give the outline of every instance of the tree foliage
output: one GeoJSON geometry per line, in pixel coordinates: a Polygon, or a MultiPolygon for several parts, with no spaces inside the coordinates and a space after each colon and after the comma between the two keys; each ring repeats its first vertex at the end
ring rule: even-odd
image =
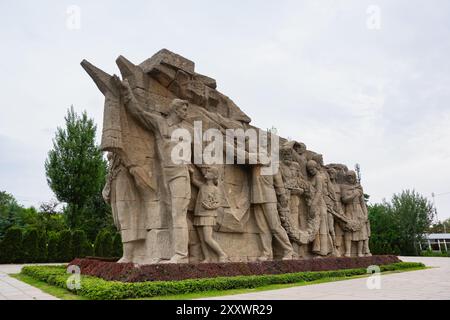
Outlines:
{"type": "Polygon", "coordinates": [[[59,233],[54,232],[50,232],[48,238],[47,255],[49,263],[50,262],[58,262],[59,257],[58,253],[59,237],[59,233]]]}
{"type": "Polygon", "coordinates": [[[22,243],[22,237],[23,237],[21,229],[16,227],[12,227],[7,230],[3,239],[0,244],[0,259],[1,263],[18,263],[22,262],[23,258],[22,243]]]}
{"type": "Polygon", "coordinates": [[[406,190],[399,194],[394,194],[391,201],[369,206],[369,217],[371,225],[372,235],[370,240],[372,252],[376,254],[387,254],[418,255],[418,245],[422,238],[429,228],[434,216],[434,210],[430,201],[425,197],[414,191],[406,190]]]}
{"type": "Polygon", "coordinates": [[[65,120],[65,129],[58,127],[55,138],[53,140],[53,149],[49,151],[45,164],[47,181],[59,201],[67,203],[67,208],[66,213],[68,226],[73,229],[80,225],[82,218],[83,211],[91,200],[100,192],[104,182],[106,171],[106,164],[102,157],[102,154],[95,142],[96,126],[92,119],[88,118],[87,113],[83,112],[80,116],[75,112],[73,106],[68,110],[65,120]]]}
{"type": "Polygon", "coordinates": [[[68,262],[72,260],[73,259],[72,248],[72,235],[70,231],[69,230],[65,230],[59,233],[58,244],[57,248],[58,254],[57,253],[59,262],[68,262]]]}
{"type": "Polygon", "coordinates": [[[450,233],[450,218],[447,219],[443,221],[440,221],[432,225],[429,230],[429,233],[450,233]]]}
{"type": "Polygon", "coordinates": [[[72,240],[72,254],[74,258],[84,258],[84,257],[92,255],[92,247],[87,238],[86,233],[82,230],[77,230],[73,233],[72,240]]]}
{"type": "Polygon", "coordinates": [[[39,258],[39,235],[38,231],[34,228],[29,228],[29,229],[25,231],[23,238],[22,246],[23,248],[23,254],[24,262],[33,261],[37,261],[39,258]]]}
{"type": "Polygon", "coordinates": [[[98,233],[94,245],[94,254],[99,257],[111,257],[113,254],[113,240],[111,234],[108,230],[105,229],[98,233]]]}

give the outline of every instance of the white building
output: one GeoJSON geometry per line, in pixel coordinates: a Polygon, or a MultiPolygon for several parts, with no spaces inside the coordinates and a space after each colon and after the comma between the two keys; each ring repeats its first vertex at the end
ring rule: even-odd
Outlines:
{"type": "Polygon", "coordinates": [[[420,248],[422,250],[442,251],[443,250],[448,252],[450,249],[450,233],[434,233],[430,234],[425,234],[424,237],[424,242],[420,243],[419,242],[420,248]]]}

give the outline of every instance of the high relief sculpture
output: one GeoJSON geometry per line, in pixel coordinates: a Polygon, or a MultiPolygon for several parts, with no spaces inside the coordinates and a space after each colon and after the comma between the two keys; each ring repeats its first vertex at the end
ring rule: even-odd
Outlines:
{"type": "Polygon", "coordinates": [[[81,64],[105,97],[101,147],[108,155],[109,167],[107,180],[103,192],[104,199],[111,205],[114,221],[123,238],[123,256],[118,262],[131,262],[140,264],[251,261],[339,256],[370,256],[369,244],[370,230],[363,190],[354,172],[340,164],[324,164],[322,155],[307,149],[304,143],[277,137],[275,133],[252,126],[250,118],[229,98],[217,90],[216,80],[195,72],[193,62],[177,54],[163,49],[137,66],[121,56],[116,61],[121,73],[121,78],[104,72],[85,60],[81,64]]]}

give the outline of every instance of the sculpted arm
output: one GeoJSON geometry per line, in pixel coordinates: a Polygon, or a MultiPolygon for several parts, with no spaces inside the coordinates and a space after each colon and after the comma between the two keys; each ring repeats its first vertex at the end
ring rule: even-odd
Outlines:
{"type": "Polygon", "coordinates": [[[137,119],[144,125],[156,133],[159,133],[159,123],[164,120],[164,118],[156,114],[145,111],[141,103],[137,99],[134,94],[127,80],[124,80],[124,85],[126,89],[126,93],[124,97],[124,101],[128,111],[137,119]]]}

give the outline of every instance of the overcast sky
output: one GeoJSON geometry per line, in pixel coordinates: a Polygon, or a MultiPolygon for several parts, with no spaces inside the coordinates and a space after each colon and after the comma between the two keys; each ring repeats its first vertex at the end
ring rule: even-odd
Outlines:
{"type": "Polygon", "coordinates": [[[84,58],[110,73],[119,73],[114,61],[120,54],[138,64],[162,48],[167,48],[196,62],[196,71],[217,79],[219,90],[233,99],[253,120],[253,124],[263,128],[277,127],[280,135],[304,142],[312,150],[323,153],[326,163],[361,164],[364,191],[370,195],[372,204],[408,188],[416,190],[431,199],[431,193],[444,194],[436,197],[439,219],[450,218],[450,4],[449,0],[411,1],[316,0],[310,1],[91,1],[0,1],[1,76],[0,135],[0,189],[12,193],[24,206],[37,205],[54,197],[45,180],[44,162],[57,126],[62,126],[67,109],[72,103],[77,111],[86,110],[101,130],[103,96],[78,63],[84,58]],[[79,8],[80,16],[78,29],[76,14],[79,8]]]}

